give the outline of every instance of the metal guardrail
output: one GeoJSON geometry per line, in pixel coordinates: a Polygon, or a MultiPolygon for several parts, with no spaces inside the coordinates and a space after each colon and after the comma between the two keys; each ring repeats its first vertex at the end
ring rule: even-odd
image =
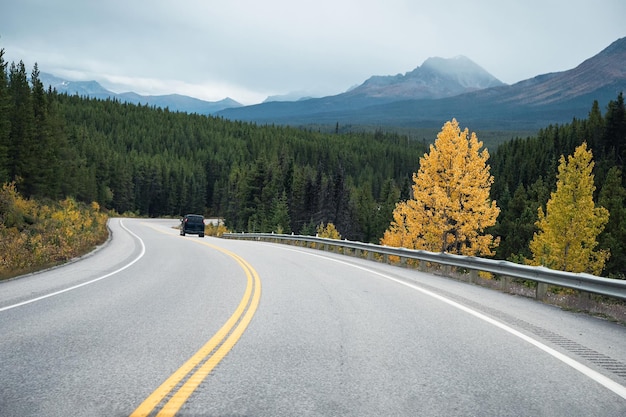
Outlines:
{"type": "Polygon", "coordinates": [[[476,273],[480,271],[488,272],[500,276],[534,281],[538,283],[536,298],[543,299],[547,290],[547,285],[551,285],[568,288],[590,293],[626,300],[626,280],[606,278],[584,273],[575,273],[553,270],[548,268],[516,264],[508,261],[497,260],[475,257],[400,248],[343,240],[330,239],[310,236],[260,233],[226,233],[222,238],[235,239],[258,240],[296,244],[303,243],[314,243],[325,249],[338,248],[354,250],[357,257],[366,252],[371,260],[373,254],[380,254],[387,262],[389,256],[398,256],[403,263],[408,259],[420,261],[420,269],[423,262],[429,262],[454,267],[467,269],[476,273]]]}

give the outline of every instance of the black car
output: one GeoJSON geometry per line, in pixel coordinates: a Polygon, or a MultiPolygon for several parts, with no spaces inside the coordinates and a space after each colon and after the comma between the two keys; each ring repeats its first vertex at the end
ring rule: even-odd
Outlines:
{"type": "Polygon", "coordinates": [[[181,236],[185,236],[187,234],[198,234],[202,238],[204,237],[205,229],[204,217],[201,215],[189,214],[184,216],[181,220],[180,233],[181,236]]]}

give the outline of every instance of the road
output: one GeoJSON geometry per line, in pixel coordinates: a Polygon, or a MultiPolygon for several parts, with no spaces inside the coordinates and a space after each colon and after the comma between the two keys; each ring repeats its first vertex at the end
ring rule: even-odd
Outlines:
{"type": "Polygon", "coordinates": [[[320,251],[268,243],[179,236],[173,220],[111,219],[112,239],[108,244],[83,259],[55,269],[0,283],[0,415],[4,417],[172,415],[187,416],[626,416],[626,326],[425,273],[320,251]]]}

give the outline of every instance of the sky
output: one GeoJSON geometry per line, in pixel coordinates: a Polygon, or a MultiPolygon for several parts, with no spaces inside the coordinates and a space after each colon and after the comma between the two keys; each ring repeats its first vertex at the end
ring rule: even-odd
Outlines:
{"type": "Polygon", "coordinates": [[[395,75],[410,72],[430,57],[451,58],[463,54],[504,83],[511,84],[542,74],[570,70],[626,35],[626,0],[616,0],[233,0],[0,0],[0,44],[8,63],[23,61],[28,71],[37,63],[39,70],[73,81],[95,80],[108,89],[118,93],[130,91],[145,95],[182,94],[214,102],[229,97],[245,105],[260,103],[269,96],[292,94],[320,97],[339,94],[375,75],[395,75]]]}

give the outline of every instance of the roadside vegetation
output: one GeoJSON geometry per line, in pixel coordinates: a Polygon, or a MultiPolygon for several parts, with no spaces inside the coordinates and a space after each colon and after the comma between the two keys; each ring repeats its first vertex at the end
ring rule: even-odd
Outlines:
{"type": "Polygon", "coordinates": [[[46,204],[35,200],[22,197],[17,191],[14,183],[7,183],[0,190],[0,280],[60,264],[90,251],[107,239],[108,231],[106,226],[107,216],[101,212],[98,203],[86,204],[69,197],[59,202],[50,202],[46,204]]]}
{"type": "Polygon", "coordinates": [[[230,233],[226,226],[222,223],[215,225],[211,223],[205,225],[205,236],[221,237],[225,233],[230,233]]]}

